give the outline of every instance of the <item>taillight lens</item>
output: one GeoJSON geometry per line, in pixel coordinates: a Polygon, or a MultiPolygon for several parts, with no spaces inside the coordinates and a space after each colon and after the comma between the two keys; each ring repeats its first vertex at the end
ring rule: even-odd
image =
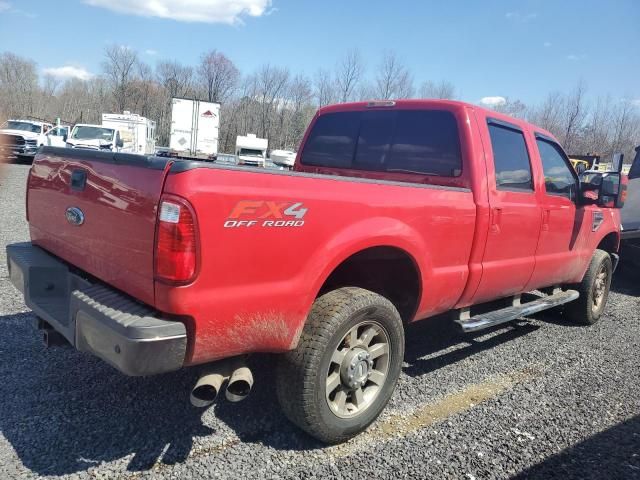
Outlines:
{"type": "Polygon", "coordinates": [[[193,280],[197,274],[198,254],[198,241],[196,220],[192,209],[184,200],[171,197],[161,200],[158,218],[155,259],[155,273],[157,279],[174,283],[187,283],[193,280]]]}

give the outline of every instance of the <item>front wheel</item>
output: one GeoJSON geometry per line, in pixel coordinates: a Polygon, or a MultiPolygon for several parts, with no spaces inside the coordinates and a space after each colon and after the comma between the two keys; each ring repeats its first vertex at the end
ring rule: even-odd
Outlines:
{"type": "Polygon", "coordinates": [[[602,250],[596,250],[585,275],[581,283],[570,287],[579,291],[580,297],[573,302],[566,305],[565,310],[570,319],[580,324],[591,325],[595,324],[600,318],[603,312],[607,302],[611,284],[613,271],[612,263],[610,255],[606,252],[602,250]]]}
{"type": "Polygon", "coordinates": [[[348,287],[335,290],[318,298],[314,304],[296,349],[282,356],[278,367],[277,380],[278,398],[285,414],[291,421],[314,437],[326,443],[337,443],[345,441],[366,429],[380,414],[390,399],[399,376],[404,354],[404,333],[402,321],[396,308],[384,297],[361,288],[348,287]]]}

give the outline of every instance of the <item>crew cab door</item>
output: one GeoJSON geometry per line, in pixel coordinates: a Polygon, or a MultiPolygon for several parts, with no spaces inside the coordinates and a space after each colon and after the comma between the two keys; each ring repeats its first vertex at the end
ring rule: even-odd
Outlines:
{"type": "Polygon", "coordinates": [[[585,236],[580,234],[584,219],[591,226],[591,218],[585,219],[585,207],[577,208],[576,204],[578,193],[578,178],[568,158],[560,146],[552,139],[536,133],[535,138],[536,147],[535,158],[540,162],[544,176],[544,188],[540,189],[540,201],[542,209],[542,227],[536,253],[536,266],[527,290],[564,283],[574,277],[581,265],[579,257],[579,239],[585,236]]]}
{"type": "Polygon", "coordinates": [[[482,274],[480,283],[472,301],[477,303],[511,295],[522,291],[533,273],[535,264],[535,256],[542,216],[535,190],[534,176],[532,172],[530,149],[524,132],[519,126],[502,121],[489,118],[485,126],[480,126],[486,157],[490,212],[491,219],[482,262],[482,274]]]}

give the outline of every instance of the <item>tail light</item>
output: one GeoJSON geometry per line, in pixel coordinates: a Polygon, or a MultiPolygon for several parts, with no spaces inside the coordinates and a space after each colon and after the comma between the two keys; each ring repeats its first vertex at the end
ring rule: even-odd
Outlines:
{"type": "Polygon", "coordinates": [[[172,196],[163,196],[158,215],[155,257],[155,273],[156,279],[170,283],[183,284],[193,281],[197,273],[198,263],[198,235],[196,219],[192,207],[183,199],[172,196]]]}

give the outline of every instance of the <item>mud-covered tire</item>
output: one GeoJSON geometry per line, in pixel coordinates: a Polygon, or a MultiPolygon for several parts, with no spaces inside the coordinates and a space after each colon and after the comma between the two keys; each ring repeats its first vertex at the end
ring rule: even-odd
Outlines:
{"type": "Polygon", "coordinates": [[[579,298],[565,306],[565,314],[574,322],[585,325],[593,325],[599,320],[605,308],[609,294],[613,271],[612,261],[610,255],[606,252],[602,250],[596,250],[592,258],[586,273],[581,283],[569,286],[569,288],[577,290],[580,294],[579,298]]]}
{"type": "Polygon", "coordinates": [[[276,382],[278,399],[287,418],[310,435],[323,442],[333,444],[348,440],[363,431],[379,416],[391,397],[401,370],[404,354],[404,329],[400,315],[392,303],[378,294],[357,287],[345,287],[327,293],[316,299],[303,330],[297,348],[281,356],[277,369],[276,382]],[[336,389],[330,391],[332,379],[340,382],[336,389]],[[360,376],[356,378],[354,388],[351,372],[355,370],[360,376]],[[384,379],[377,373],[386,366],[384,379]],[[371,348],[371,355],[362,353],[366,348],[371,348]],[[379,353],[388,344],[386,355],[379,353]],[[352,399],[340,402],[338,396],[352,399]],[[368,376],[375,373],[375,382],[368,376]],[[359,360],[361,355],[366,359],[359,360]]]}

